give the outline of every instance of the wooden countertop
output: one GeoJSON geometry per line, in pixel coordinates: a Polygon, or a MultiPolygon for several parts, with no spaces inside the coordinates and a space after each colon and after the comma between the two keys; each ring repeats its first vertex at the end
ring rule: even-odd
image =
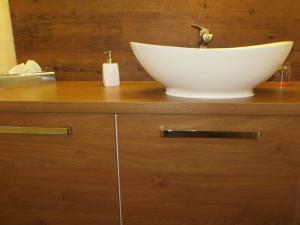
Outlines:
{"type": "Polygon", "coordinates": [[[216,100],[209,100],[189,99],[172,97],[165,95],[163,87],[155,82],[141,81],[122,82],[120,87],[104,88],[101,82],[91,81],[59,82],[44,84],[38,86],[0,90],[0,112],[76,112],[99,113],[145,113],[168,114],[229,114],[252,115],[300,115],[300,83],[293,83],[289,86],[280,88],[272,83],[264,83],[255,90],[256,95],[250,98],[238,99],[216,100]]]}

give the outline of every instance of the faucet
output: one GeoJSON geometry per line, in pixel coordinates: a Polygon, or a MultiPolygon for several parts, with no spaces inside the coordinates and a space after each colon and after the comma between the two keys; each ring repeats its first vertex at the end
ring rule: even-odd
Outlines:
{"type": "Polygon", "coordinates": [[[190,25],[194,28],[199,29],[200,33],[199,48],[206,48],[208,47],[208,43],[212,40],[214,35],[209,32],[209,29],[203,27],[198,25],[190,25]]]}

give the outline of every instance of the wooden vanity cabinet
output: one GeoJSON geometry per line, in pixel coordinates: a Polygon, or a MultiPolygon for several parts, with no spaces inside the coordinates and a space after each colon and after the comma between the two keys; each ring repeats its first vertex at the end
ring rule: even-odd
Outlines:
{"type": "Polygon", "coordinates": [[[113,115],[66,113],[0,113],[0,225],[111,225],[118,224],[117,218],[116,179],[113,115]],[[63,134],[63,130],[55,130],[51,128],[72,128],[72,135],[63,134]],[[28,130],[20,129],[20,134],[6,133],[19,131],[17,127],[25,128],[32,127],[28,130]],[[53,132],[58,134],[44,134],[48,132],[53,132]],[[33,132],[33,134],[24,134],[24,132],[33,132]],[[17,128],[15,130],[6,126],[17,128]]]}
{"type": "Polygon", "coordinates": [[[300,117],[294,116],[232,116],[186,115],[160,115],[138,114],[136,115],[118,115],[118,126],[122,200],[124,225],[269,225],[300,225],[300,117]],[[245,139],[219,138],[175,137],[169,138],[160,136],[160,129],[184,131],[196,130],[203,131],[256,132],[261,135],[259,139],[245,139]]]}

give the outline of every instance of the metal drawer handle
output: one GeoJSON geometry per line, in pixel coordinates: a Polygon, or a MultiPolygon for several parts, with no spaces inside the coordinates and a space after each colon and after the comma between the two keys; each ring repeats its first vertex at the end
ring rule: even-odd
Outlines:
{"type": "Polygon", "coordinates": [[[72,128],[55,128],[37,127],[22,127],[4,126],[0,126],[0,134],[26,134],[45,135],[72,135],[72,128]]]}
{"type": "Polygon", "coordinates": [[[249,131],[244,132],[238,131],[210,131],[190,130],[179,130],[165,129],[161,129],[160,133],[161,137],[170,138],[213,138],[218,139],[216,138],[225,139],[256,139],[256,140],[261,138],[261,132],[259,131],[249,131]]]}

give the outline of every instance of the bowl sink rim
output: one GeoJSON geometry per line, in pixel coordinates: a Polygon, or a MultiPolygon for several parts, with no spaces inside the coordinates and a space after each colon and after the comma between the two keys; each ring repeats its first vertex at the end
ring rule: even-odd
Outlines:
{"type": "Polygon", "coordinates": [[[130,44],[131,46],[136,45],[142,45],[147,46],[160,47],[178,49],[187,49],[191,50],[192,49],[204,51],[215,51],[224,50],[222,51],[231,50],[229,51],[236,50],[247,49],[266,48],[273,47],[281,45],[294,45],[294,41],[281,41],[279,42],[275,42],[263,44],[246,46],[237,47],[233,47],[223,48],[225,47],[219,48],[202,48],[188,47],[170,46],[166,45],[150,44],[138,42],[130,42],[130,44]]]}

